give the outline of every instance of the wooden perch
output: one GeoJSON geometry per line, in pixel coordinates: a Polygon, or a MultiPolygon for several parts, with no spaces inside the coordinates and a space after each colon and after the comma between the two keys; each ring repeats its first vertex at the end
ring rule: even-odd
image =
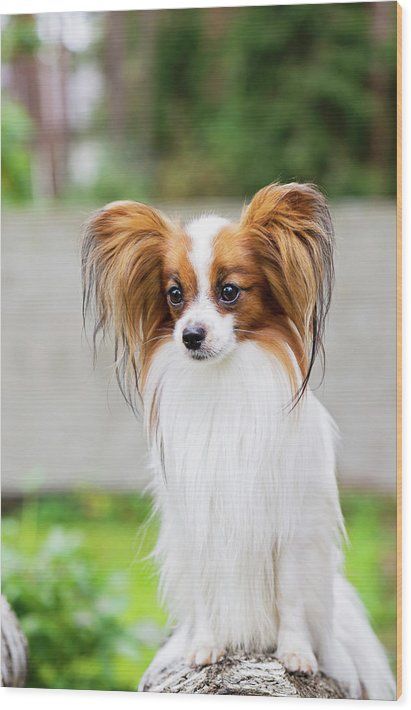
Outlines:
{"type": "Polygon", "coordinates": [[[24,687],[27,673],[28,661],[28,647],[26,639],[22,631],[15,615],[5,598],[1,595],[1,677],[2,685],[6,687],[24,687]]]}
{"type": "Polygon", "coordinates": [[[181,659],[162,661],[166,656],[162,648],[140,680],[139,690],[147,692],[221,694],[282,697],[287,696],[329,698],[343,698],[347,697],[335,681],[320,673],[313,676],[289,673],[273,655],[244,655],[238,654],[225,657],[218,663],[200,668],[193,668],[181,659]]]}

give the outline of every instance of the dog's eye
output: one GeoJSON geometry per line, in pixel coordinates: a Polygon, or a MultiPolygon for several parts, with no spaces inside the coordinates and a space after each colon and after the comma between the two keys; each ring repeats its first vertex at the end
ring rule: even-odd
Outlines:
{"type": "Polygon", "coordinates": [[[221,291],[221,299],[223,302],[233,304],[238,298],[240,294],[240,288],[233,284],[228,283],[224,285],[221,291]]]}
{"type": "Polygon", "coordinates": [[[176,306],[180,306],[183,302],[183,296],[182,291],[179,287],[175,286],[172,286],[168,291],[167,293],[168,299],[171,305],[176,306]]]}

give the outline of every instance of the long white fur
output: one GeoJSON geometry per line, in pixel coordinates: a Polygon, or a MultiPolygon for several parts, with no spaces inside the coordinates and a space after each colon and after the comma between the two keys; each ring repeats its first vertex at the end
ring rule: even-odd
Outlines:
{"type": "Polygon", "coordinates": [[[187,224],[185,231],[191,239],[190,259],[194,267],[197,277],[199,288],[199,299],[208,298],[209,284],[208,274],[210,269],[213,251],[213,242],[216,234],[225,226],[229,223],[228,220],[212,214],[208,214],[198,218],[194,219],[187,224]]]}
{"type": "Polygon", "coordinates": [[[232,316],[218,314],[207,294],[207,275],[211,258],[213,234],[221,225],[214,217],[207,223],[193,223],[189,229],[194,245],[191,257],[201,286],[197,301],[176,324],[174,339],[159,348],[150,367],[143,395],[147,433],[155,475],[153,488],[162,523],[156,553],[160,562],[162,592],[179,629],[172,653],[189,656],[199,663],[215,660],[226,649],[273,650],[292,669],[323,669],[347,687],[352,697],[360,697],[363,689],[369,698],[393,699],[395,686],[384,652],[370,627],[357,595],[343,576],[340,540],[343,526],[335,475],[336,428],[327,412],[309,390],[294,410],[289,411],[292,395],[289,380],[276,358],[251,341],[236,343],[232,316]],[[209,347],[214,357],[201,362],[193,360],[180,341],[183,326],[198,321],[211,332],[209,347]],[[153,429],[151,415],[154,406],[157,418],[153,429]]]}

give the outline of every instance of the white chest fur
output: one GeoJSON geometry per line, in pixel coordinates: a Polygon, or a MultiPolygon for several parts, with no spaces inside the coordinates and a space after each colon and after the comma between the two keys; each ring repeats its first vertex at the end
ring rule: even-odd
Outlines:
{"type": "Polygon", "coordinates": [[[149,435],[152,460],[155,470],[154,492],[161,517],[161,530],[157,552],[161,561],[163,590],[173,613],[179,619],[198,616],[198,606],[226,645],[265,647],[275,640],[277,624],[275,597],[275,551],[291,535],[301,516],[301,503],[313,474],[318,475],[318,466],[332,465],[332,445],[326,462],[321,427],[311,427],[308,410],[316,408],[311,398],[290,414],[291,389],[286,376],[274,359],[257,345],[248,342],[240,345],[227,357],[216,363],[193,362],[186,358],[170,343],[161,348],[152,363],[144,395],[147,427],[153,400],[156,404],[157,427],[149,435]],[[320,445],[316,462],[314,438],[320,445]]]}

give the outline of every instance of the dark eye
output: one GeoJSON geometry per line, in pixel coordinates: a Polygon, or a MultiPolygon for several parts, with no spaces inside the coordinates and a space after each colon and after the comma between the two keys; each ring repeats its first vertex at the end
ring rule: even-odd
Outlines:
{"type": "Polygon", "coordinates": [[[221,291],[221,300],[227,303],[233,304],[238,298],[240,294],[240,288],[233,284],[225,284],[221,291]]]}
{"type": "Polygon", "coordinates": [[[179,287],[175,286],[172,286],[168,291],[167,296],[168,294],[168,299],[171,305],[176,306],[180,306],[183,302],[183,296],[182,291],[179,287]]]}

